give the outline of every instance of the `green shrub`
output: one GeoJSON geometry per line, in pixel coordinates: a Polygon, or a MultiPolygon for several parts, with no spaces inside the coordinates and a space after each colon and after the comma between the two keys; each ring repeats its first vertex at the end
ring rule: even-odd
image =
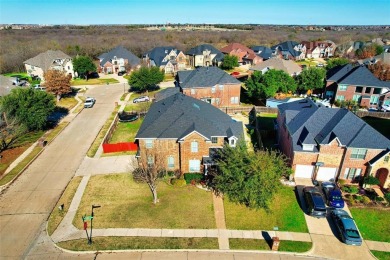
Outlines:
{"type": "Polygon", "coordinates": [[[375,201],[380,202],[384,201],[385,199],[382,197],[377,196],[375,199],[375,201]]]}
{"type": "Polygon", "coordinates": [[[369,176],[365,178],[364,179],[364,184],[369,185],[379,185],[380,183],[379,179],[375,178],[376,177],[369,175],[371,176],[369,176]]]}
{"type": "Polygon", "coordinates": [[[171,184],[178,187],[182,187],[186,186],[186,181],[183,179],[172,179],[171,182],[171,184]]]}
{"type": "Polygon", "coordinates": [[[184,176],[184,178],[187,184],[193,183],[196,182],[194,183],[199,183],[203,178],[204,177],[203,174],[199,173],[185,173],[184,176]]]}
{"type": "Polygon", "coordinates": [[[344,193],[345,192],[349,193],[350,191],[350,186],[345,185],[341,187],[341,189],[344,193]]]}
{"type": "Polygon", "coordinates": [[[354,200],[353,196],[350,196],[348,199],[348,204],[352,206],[356,204],[355,200],[354,200]]]}
{"type": "Polygon", "coordinates": [[[347,181],[343,179],[339,179],[338,182],[340,186],[344,186],[346,182],[347,181]]]}
{"type": "Polygon", "coordinates": [[[369,197],[365,196],[363,196],[361,202],[365,205],[369,204],[371,201],[369,197]]]}
{"type": "Polygon", "coordinates": [[[390,191],[388,194],[387,192],[384,196],[388,203],[390,203],[390,191]]]}
{"type": "Polygon", "coordinates": [[[354,194],[358,193],[359,190],[357,186],[350,186],[349,188],[349,192],[352,194],[354,194]]]}
{"type": "Polygon", "coordinates": [[[359,195],[354,195],[355,200],[359,202],[362,202],[363,201],[363,197],[359,195]]]}

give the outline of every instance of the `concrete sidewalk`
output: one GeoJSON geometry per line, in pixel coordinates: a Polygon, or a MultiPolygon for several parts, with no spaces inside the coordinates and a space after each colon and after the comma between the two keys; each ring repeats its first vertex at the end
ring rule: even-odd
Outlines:
{"type": "Polygon", "coordinates": [[[86,156],[77,170],[75,176],[84,176],[91,175],[108,174],[123,173],[130,172],[134,170],[133,163],[136,155],[123,155],[121,156],[111,156],[96,158],[91,158],[86,156]]]}

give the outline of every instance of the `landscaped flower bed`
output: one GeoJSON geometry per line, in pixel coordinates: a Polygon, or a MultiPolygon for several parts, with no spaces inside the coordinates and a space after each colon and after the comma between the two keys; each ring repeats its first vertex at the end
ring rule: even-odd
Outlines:
{"type": "MultiPolygon", "coordinates": [[[[347,202],[348,206],[352,207],[359,206],[382,207],[387,207],[389,206],[389,202],[384,198],[378,196],[375,191],[371,188],[367,188],[365,189],[360,187],[356,185],[342,185],[341,188],[343,196],[343,199],[347,202]]],[[[384,196],[388,196],[390,195],[386,195],[384,196]]]]}

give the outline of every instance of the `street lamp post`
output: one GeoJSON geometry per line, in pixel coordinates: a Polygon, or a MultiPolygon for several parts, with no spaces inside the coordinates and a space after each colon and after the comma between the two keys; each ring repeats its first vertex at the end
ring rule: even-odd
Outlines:
{"type": "Polygon", "coordinates": [[[102,206],[98,205],[92,205],[91,220],[90,236],[89,237],[89,244],[92,244],[92,226],[94,215],[94,210],[95,208],[99,208],[102,206]]]}

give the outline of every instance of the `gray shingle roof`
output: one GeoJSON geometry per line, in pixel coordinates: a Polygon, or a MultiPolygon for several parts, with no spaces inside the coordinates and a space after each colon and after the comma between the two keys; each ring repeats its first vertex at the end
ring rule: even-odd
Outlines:
{"type": "Polygon", "coordinates": [[[279,48],[282,52],[283,55],[288,54],[289,54],[294,57],[298,57],[301,53],[300,51],[296,51],[294,48],[298,43],[294,41],[288,41],[277,44],[271,47],[272,50],[274,50],[277,48],[279,48]]]}
{"type": "Polygon", "coordinates": [[[192,132],[196,131],[210,140],[212,136],[224,136],[228,138],[234,136],[238,138],[242,136],[243,132],[243,127],[241,122],[236,122],[229,116],[217,108],[210,104],[185,95],[180,92],[163,100],[153,103],[144,120],[135,138],[169,138],[180,139],[192,132]]]}
{"type": "Polygon", "coordinates": [[[271,48],[264,46],[254,46],[251,48],[255,53],[255,54],[264,59],[268,59],[271,58],[272,54],[272,52],[271,48]]]}
{"type": "Polygon", "coordinates": [[[25,61],[23,62],[26,64],[32,65],[40,68],[44,71],[48,70],[56,59],[71,59],[71,57],[61,51],[57,50],[58,51],[49,50],[48,51],[41,53],[36,56],[25,61]]]}
{"type": "Polygon", "coordinates": [[[164,89],[156,93],[155,96],[156,101],[159,101],[164,99],[175,94],[180,92],[180,88],[178,87],[170,87],[165,89],[164,89]]]}
{"type": "Polygon", "coordinates": [[[294,151],[302,151],[302,144],[328,144],[337,137],[341,144],[348,147],[359,148],[384,149],[390,147],[390,141],[373,128],[347,109],[343,109],[319,107],[311,100],[306,100],[306,102],[302,101],[298,101],[282,104],[278,106],[280,113],[285,115],[286,119],[286,126],[292,138],[294,151]]]}
{"type": "Polygon", "coordinates": [[[107,62],[111,62],[114,57],[120,58],[127,59],[130,65],[135,66],[139,65],[141,62],[141,60],[131,52],[126,49],[122,46],[117,46],[117,47],[106,53],[104,53],[98,57],[101,59],[100,65],[103,66],[107,62]]]}
{"type": "Polygon", "coordinates": [[[188,55],[203,55],[203,51],[207,50],[211,51],[211,54],[216,54],[216,56],[214,58],[215,61],[222,61],[224,56],[224,54],[213,46],[209,44],[201,44],[203,45],[199,45],[193,48],[192,48],[185,53],[188,55]]]}
{"type": "Polygon", "coordinates": [[[148,55],[150,60],[153,60],[157,67],[158,66],[164,65],[168,62],[163,62],[163,60],[172,50],[176,50],[177,55],[178,54],[181,52],[172,46],[162,46],[160,47],[156,47],[151,50],[144,55],[144,56],[148,55]]]}
{"type": "Polygon", "coordinates": [[[201,67],[194,70],[188,71],[179,71],[177,75],[179,84],[181,88],[209,87],[214,86],[218,84],[240,84],[241,82],[224,71],[216,67],[201,67]]]}

